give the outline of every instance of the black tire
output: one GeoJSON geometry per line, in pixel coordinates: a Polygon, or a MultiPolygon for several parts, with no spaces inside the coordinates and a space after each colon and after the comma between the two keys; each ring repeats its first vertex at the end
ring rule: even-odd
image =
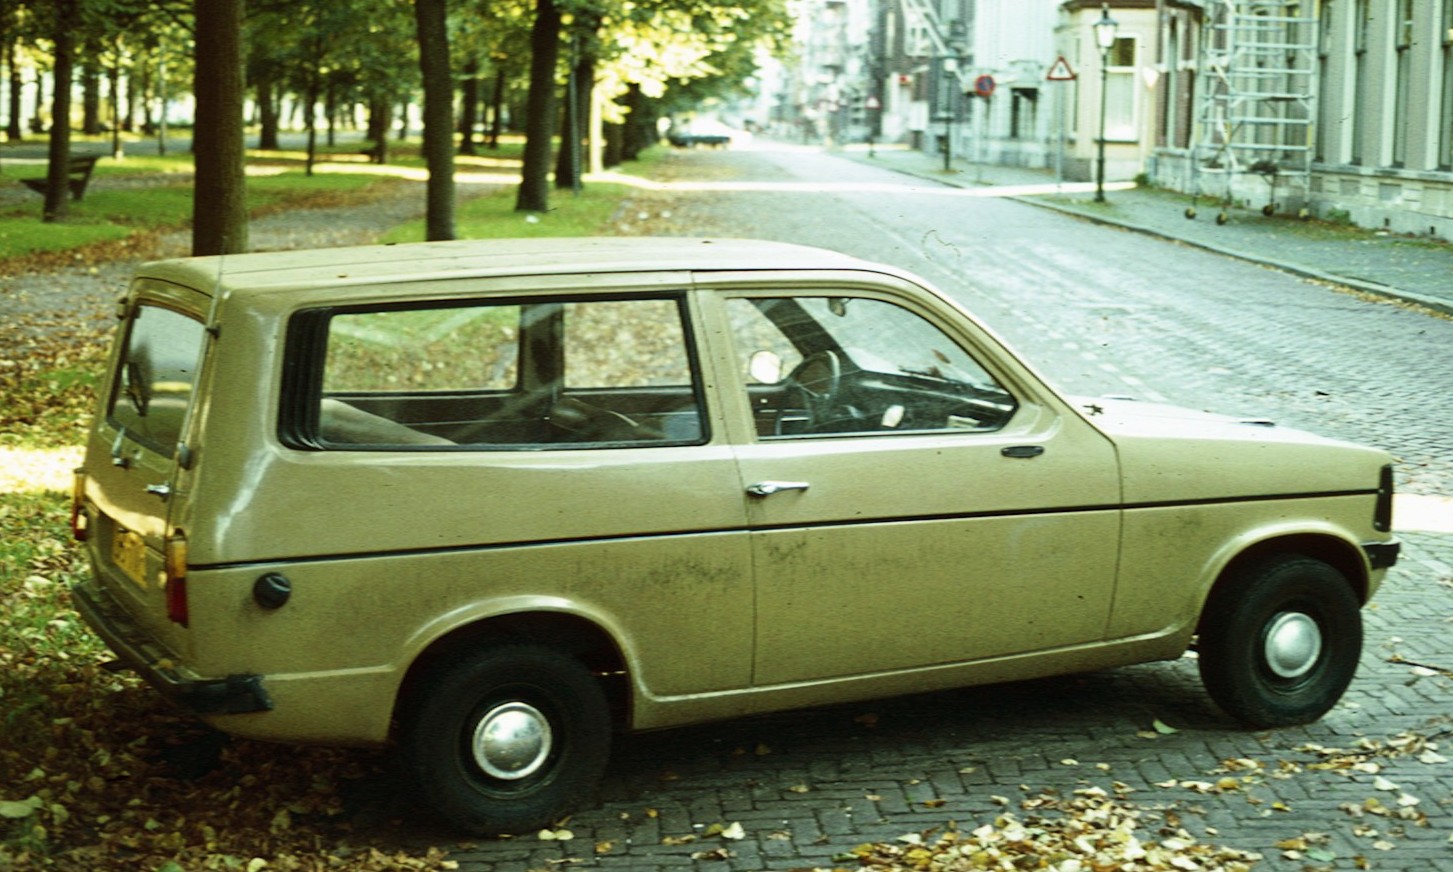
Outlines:
{"type": "Polygon", "coordinates": [[[609,706],[599,681],[575,659],[546,647],[522,644],[489,648],[455,660],[426,677],[414,711],[407,713],[402,748],[405,767],[425,802],[449,823],[478,836],[525,832],[551,824],[595,790],[605,767],[612,735],[609,706]],[[493,743],[493,757],[486,750],[493,743]]]}
{"type": "Polygon", "coordinates": [[[1229,714],[1254,727],[1266,728],[1315,722],[1336,704],[1355,675],[1362,646],[1360,603],[1348,580],[1330,565],[1310,558],[1283,556],[1251,564],[1214,593],[1203,614],[1198,647],[1200,676],[1211,698],[1229,714]]]}

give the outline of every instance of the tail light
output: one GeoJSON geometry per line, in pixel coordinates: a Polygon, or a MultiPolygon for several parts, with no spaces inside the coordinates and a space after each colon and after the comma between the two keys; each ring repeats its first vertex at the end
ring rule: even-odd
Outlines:
{"type": "Polygon", "coordinates": [[[164,587],[168,619],[184,627],[189,625],[189,612],[187,592],[187,542],[182,532],[178,529],[166,537],[164,544],[164,587]]]}
{"type": "Polygon", "coordinates": [[[70,515],[70,526],[73,537],[78,541],[86,541],[89,535],[88,520],[84,505],[86,480],[86,475],[83,469],[77,469],[74,474],[71,510],[70,515]]]}
{"type": "Polygon", "coordinates": [[[1374,529],[1380,532],[1390,532],[1393,528],[1393,507],[1395,486],[1394,485],[1393,468],[1390,464],[1383,467],[1381,471],[1374,511],[1373,525],[1374,529]]]}

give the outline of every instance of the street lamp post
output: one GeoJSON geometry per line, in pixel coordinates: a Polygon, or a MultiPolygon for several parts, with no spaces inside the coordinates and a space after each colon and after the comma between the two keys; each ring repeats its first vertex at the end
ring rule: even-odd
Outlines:
{"type": "Polygon", "coordinates": [[[939,113],[944,124],[943,163],[943,170],[946,174],[951,171],[952,148],[952,128],[956,108],[954,99],[958,88],[957,74],[958,70],[958,61],[956,57],[943,57],[941,66],[943,78],[948,81],[948,87],[940,90],[948,96],[943,112],[939,113]]]}
{"type": "Polygon", "coordinates": [[[1103,4],[1102,9],[1102,17],[1092,25],[1100,56],[1100,86],[1099,131],[1097,149],[1096,189],[1094,201],[1102,203],[1106,200],[1104,192],[1106,160],[1106,118],[1108,71],[1109,54],[1115,42],[1118,23],[1109,16],[1108,4],[1103,4]]]}

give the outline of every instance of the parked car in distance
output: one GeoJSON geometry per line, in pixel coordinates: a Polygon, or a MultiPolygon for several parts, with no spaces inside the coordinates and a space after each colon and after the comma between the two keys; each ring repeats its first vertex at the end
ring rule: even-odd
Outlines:
{"type": "Polygon", "coordinates": [[[776,710],[1178,658],[1194,643],[1209,696],[1230,715],[1258,728],[1313,721],[1333,707],[1354,675],[1361,646],[1360,612],[1399,553],[1391,528],[1392,476],[1388,454],[1252,420],[1130,401],[1061,396],[961,307],[904,271],[817,249],[747,240],[542,239],[414,244],[172,260],[142,266],[119,306],[120,324],[75,492],[73,530],[88,552],[93,574],[74,588],[75,606],[124,664],[223,732],[280,741],[396,746],[424,799],[448,821],[473,833],[520,832],[555,821],[602,777],[613,730],[647,730],[776,710]]]}

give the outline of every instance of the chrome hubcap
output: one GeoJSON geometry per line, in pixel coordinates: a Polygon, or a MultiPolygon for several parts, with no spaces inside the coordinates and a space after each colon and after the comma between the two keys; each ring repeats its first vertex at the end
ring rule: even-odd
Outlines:
{"type": "Polygon", "coordinates": [[[1298,612],[1284,612],[1275,616],[1268,626],[1264,639],[1264,655],[1268,668],[1279,677],[1289,679],[1301,677],[1310,671],[1319,658],[1322,647],[1322,635],[1317,622],[1309,615],[1298,612]]]}
{"type": "Polygon", "coordinates": [[[475,728],[471,746],[475,763],[489,776],[503,780],[517,780],[525,778],[539,770],[549,757],[553,745],[552,732],[547,718],[536,708],[523,702],[513,701],[496,706],[484,714],[475,728]]]}

